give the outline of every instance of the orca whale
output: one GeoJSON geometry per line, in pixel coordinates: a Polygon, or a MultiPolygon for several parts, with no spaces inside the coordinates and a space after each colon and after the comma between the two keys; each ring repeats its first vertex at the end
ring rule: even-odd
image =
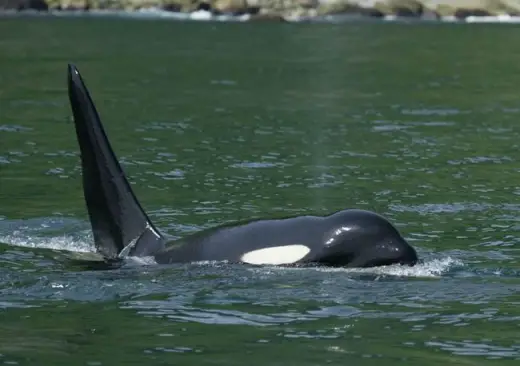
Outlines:
{"type": "Polygon", "coordinates": [[[416,251],[387,219],[373,212],[355,209],[348,209],[325,216],[302,216],[273,219],[258,219],[215,227],[169,242],[154,225],[138,201],[112,149],[92,99],[77,68],[69,63],[68,68],[68,93],[81,155],[83,191],[97,252],[102,255],[106,263],[120,262],[129,257],[153,257],[156,263],[163,264],[208,261],[224,261],[255,265],[320,265],[350,267],[371,267],[396,264],[413,266],[418,260],[416,251]]]}

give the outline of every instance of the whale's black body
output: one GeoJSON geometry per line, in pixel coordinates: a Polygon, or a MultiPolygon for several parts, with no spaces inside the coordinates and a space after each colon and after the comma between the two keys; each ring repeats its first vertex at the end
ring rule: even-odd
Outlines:
{"type": "Polygon", "coordinates": [[[157,230],[138,202],[110,145],[90,95],[78,71],[73,65],[69,65],[68,72],[69,95],[81,154],[84,195],[97,249],[108,261],[117,261],[126,256],[153,256],[158,263],[166,263],[217,260],[257,264],[285,264],[312,263],[350,267],[365,267],[396,264],[414,265],[417,261],[416,251],[405,240],[394,226],[384,218],[372,212],[360,210],[344,210],[324,217],[312,216],[303,216],[280,219],[258,220],[213,228],[170,243],[157,230]]]}

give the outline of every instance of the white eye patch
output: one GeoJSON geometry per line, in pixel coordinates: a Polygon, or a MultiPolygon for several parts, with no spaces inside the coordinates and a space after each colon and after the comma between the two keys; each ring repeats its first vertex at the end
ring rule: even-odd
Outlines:
{"type": "Polygon", "coordinates": [[[288,245],[260,249],[245,253],[241,258],[241,262],[257,265],[268,264],[273,265],[292,264],[302,259],[310,252],[310,248],[304,245],[296,244],[288,245]]]}

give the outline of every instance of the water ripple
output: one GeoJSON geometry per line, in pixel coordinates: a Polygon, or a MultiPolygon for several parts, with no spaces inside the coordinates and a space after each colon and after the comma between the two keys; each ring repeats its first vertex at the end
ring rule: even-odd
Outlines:
{"type": "Polygon", "coordinates": [[[476,356],[484,356],[489,359],[498,359],[511,358],[520,360],[520,345],[513,345],[508,347],[489,344],[490,343],[481,343],[470,341],[444,341],[439,340],[435,341],[424,342],[426,346],[440,349],[444,351],[447,351],[455,355],[476,356]]]}

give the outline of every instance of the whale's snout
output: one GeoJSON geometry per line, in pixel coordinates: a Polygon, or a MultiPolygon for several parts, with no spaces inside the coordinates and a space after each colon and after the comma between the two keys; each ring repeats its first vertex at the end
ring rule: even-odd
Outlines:
{"type": "Polygon", "coordinates": [[[405,240],[397,229],[385,218],[372,212],[357,210],[349,210],[332,216],[332,227],[325,239],[326,247],[324,256],[320,261],[328,264],[352,267],[372,267],[398,264],[403,265],[414,266],[418,261],[417,251],[405,240]]]}
{"type": "Polygon", "coordinates": [[[416,251],[405,239],[401,238],[397,243],[390,243],[388,250],[392,251],[396,253],[396,257],[394,259],[395,263],[403,265],[413,266],[417,264],[418,260],[418,256],[416,251]]]}

